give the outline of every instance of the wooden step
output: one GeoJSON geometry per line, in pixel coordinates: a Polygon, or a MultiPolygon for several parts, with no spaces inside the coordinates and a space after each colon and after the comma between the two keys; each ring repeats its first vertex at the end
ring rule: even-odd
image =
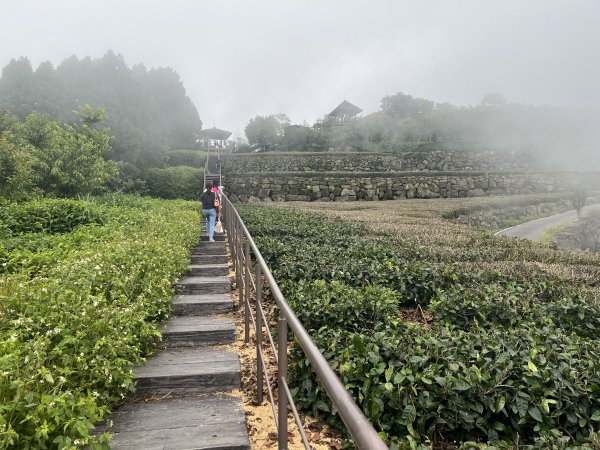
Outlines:
{"type": "Polygon", "coordinates": [[[201,255],[191,255],[191,261],[192,265],[216,264],[224,264],[228,262],[228,258],[227,255],[208,255],[205,254],[201,255]]]}
{"type": "MultiPolygon", "coordinates": [[[[222,234],[215,233],[213,237],[214,240],[218,242],[226,241],[225,240],[225,235],[224,233],[222,234]]],[[[209,238],[205,235],[202,235],[200,239],[201,242],[207,242],[209,238]]]]}
{"type": "Polygon", "coordinates": [[[181,398],[171,398],[155,401],[127,403],[109,416],[114,426],[101,430],[115,433],[109,447],[114,450],[177,450],[184,449],[215,450],[219,449],[246,450],[250,448],[246,426],[245,414],[240,398],[214,394],[181,398]]]}
{"type": "Polygon", "coordinates": [[[227,276],[229,273],[229,264],[197,264],[189,266],[189,272],[188,272],[190,276],[227,276]]]}
{"type": "Polygon", "coordinates": [[[170,348],[216,345],[222,345],[229,344],[235,341],[235,335],[236,329],[233,319],[217,317],[190,316],[192,317],[174,317],[169,320],[164,328],[161,330],[163,339],[160,345],[170,348]]]}
{"type": "Polygon", "coordinates": [[[204,294],[202,295],[178,295],[173,298],[173,306],[172,310],[174,315],[178,316],[191,315],[214,314],[220,314],[233,310],[233,302],[230,295],[224,294],[204,294]]]}
{"type": "Polygon", "coordinates": [[[202,294],[223,293],[227,293],[231,291],[231,281],[227,276],[211,277],[189,276],[191,277],[185,277],[180,280],[176,286],[179,293],[184,294],[202,294]]]}
{"type": "Polygon", "coordinates": [[[135,379],[136,383],[136,396],[175,394],[184,394],[232,390],[240,388],[240,369],[238,356],[236,353],[219,350],[203,348],[183,348],[181,349],[165,350],[148,359],[145,365],[136,369],[135,379]]]}
{"type": "Polygon", "coordinates": [[[211,255],[227,255],[226,247],[224,242],[207,242],[206,245],[198,246],[192,249],[192,256],[211,255]]]}

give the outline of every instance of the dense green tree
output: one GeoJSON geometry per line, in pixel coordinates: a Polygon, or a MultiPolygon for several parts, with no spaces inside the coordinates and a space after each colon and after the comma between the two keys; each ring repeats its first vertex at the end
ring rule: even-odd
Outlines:
{"type": "Polygon", "coordinates": [[[23,119],[36,108],[30,94],[33,81],[33,73],[32,66],[28,58],[24,57],[17,59],[12,59],[7,66],[3,68],[0,80],[0,110],[7,110],[19,117],[23,119]]]}
{"type": "Polygon", "coordinates": [[[419,98],[415,98],[410,95],[402,93],[398,93],[394,95],[384,97],[381,101],[381,108],[382,112],[390,116],[399,118],[424,116],[431,113],[434,106],[434,102],[429,100],[419,98]]]}
{"type": "Polygon", "coordinates": [[[263,116],[257,116],[249,121],[245,129],[245,134],[250,145],[260,149],[270,150],[275,148],[280,145],[284,136],[285,129],[289,124],[289,119],[283,114],[263,116]]]}
{"type": "Polygon", "coordinates": [[[195,107],[189,98],[178,74],[170,68],[147,69],[141,64],[129,69],[122,55],[109,51],[100,59],[70,57],[54,68],[50,62],[43,62],[34,72],[27,58],[14,59],[3,69],[0,81],[0,110],[10,111],[22,120],[33,112],[47,114],[53,119],[77,124],[78,118],[74,112],[79,110],[82,105],[89,104],[102,107],[106,114],[105,123],[113,136],[111,158],[127,162],[141,168],[162,164],[162,152],[171,148],[194,148],[196,141],[196,136],[202,125],[195,107]]]}
{"type": "Polygon", "coordinates": [[[94,129],[92,125],[102,118],[102,111],[86,106],[78,113],[81,119],[77,124],[65,124],[38,113],[31,113],[23,123],[6,119],[2,120],[5,128],[0,134],[0,167],[1,195],[14,196],[31,188],[50,195],[67,196],[102,192],[118,173],[117,164],[104,158],[110,151],[110,137],[106,129],[94,129]]]}
{"type": "Polygon", "coordinates": [[[16,139],[12,131],[0,132],[0,197],[15,198],[27,193],[33,185],[33,173],[32,168],[34,161],[31,154],[15,143],[16,139]]]}
{"type": "Polygon", "coordinates": [[[36,121],[37,113],[32,114],[25,123],[25,128],[44,135],[44,144],[35,148],[36,165],[35,170],[39,187],[45,192],[60,195],[68,195],[96,193],[102,190],[110,180],[117,176],[118,170],[115,163],[104,159],[111,149],[109,144],[110,138],[107,130],[95,130],[86,121],[85,111],[82,115],[82,122],[77,125],[63,125],[55,121],[36,121]],[[42,129],[37,129],[41,125],[42,129]]]}
{"type": "Polygon", "coordinates": [[[319,130],[314,127],[310,127],[306,123],[302,125],[291,125],[285,126],[281,144],[282,148],[287,148],[296,150],[311,151],[320,151],[325,149],[327,144],[324,134],[319,130]]]}

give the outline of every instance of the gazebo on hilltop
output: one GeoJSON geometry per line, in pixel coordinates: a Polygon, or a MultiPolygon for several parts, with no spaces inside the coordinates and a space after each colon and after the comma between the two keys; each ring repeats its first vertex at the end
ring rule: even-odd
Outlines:
{"type": "Polygon", "coordinates": [[[220,129],[213,126],[212,128],[201,130],[198,134],[198,141],[201,148],[207,150],[215,149],[218,151],[231,150],[233,144],[228,140],[232,133],[232,132],[220,129]]]}
{"type": "Polygon", "coordinates": [[[336,121],[336,122],[340,124],[344,124],[356,116],[364,110],[351,103],[345,100],[341,103],[330,113],[326,116],[336,121]]]}

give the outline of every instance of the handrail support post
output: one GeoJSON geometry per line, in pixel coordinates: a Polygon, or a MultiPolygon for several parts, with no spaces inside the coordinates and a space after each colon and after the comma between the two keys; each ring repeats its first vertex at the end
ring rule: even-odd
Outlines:
{"type": "Polygon", "coordinates": [[[250,255],[250,243],[248,239],[246,239],[245,250],[244,279],[245,300],[244,301],[245,307],[244,311],[245,319],[244,342],[249,344],[250,338],[250,297],[251,273],[250,268],[251,264],[250,255]]]}
{"type": "Polygon", "coordinates": [[[257,403],[262,405],[263,399],[263,377],[262,346],[262,332],[263,324],[261,308],[262,300],[262,274],[260,264],[256,264],[255,276],[256,278],[256,324],[256,345],[257,377],[257,403]]]}
{"type": "Polygon", "coordinates": [[[242,262],[243,262],[243,235],[241,232],[241,228],[238,223],[236,231],[236,254],[237,258],[236,267],[236,285],[238,292],[238,304],[240,308],[244,303],[244,273],[243,275],[244,269],[242,262]]]}
{"type": "Polygon", "coordinates": [[[287,382],[287,336],[288,328],[286,319],[283,315],[279,318],[278,325],[278,450],[287,450],[288,438],[287,410],[288,404],[287,394],[283,384],[287,382]]]}

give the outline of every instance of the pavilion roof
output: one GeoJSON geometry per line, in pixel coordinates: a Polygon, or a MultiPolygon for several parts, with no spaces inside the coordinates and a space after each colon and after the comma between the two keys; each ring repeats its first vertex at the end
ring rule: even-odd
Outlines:
{"type": "Polygon", "coordinates": [[[205,139],[226,140],[231,136],[232,132],[224,130],[219,129],[215,127],[208,129],[200,130],[199,135],[200,139],[205,139]]]}
{"type": "Polygon", "coordinates": [[[345,100],[337,106],[329,115],[330,116],[339,117],[343,116],[347,116],[352,117],[362,112],[362,109],[356,106],[345,100]]]}

